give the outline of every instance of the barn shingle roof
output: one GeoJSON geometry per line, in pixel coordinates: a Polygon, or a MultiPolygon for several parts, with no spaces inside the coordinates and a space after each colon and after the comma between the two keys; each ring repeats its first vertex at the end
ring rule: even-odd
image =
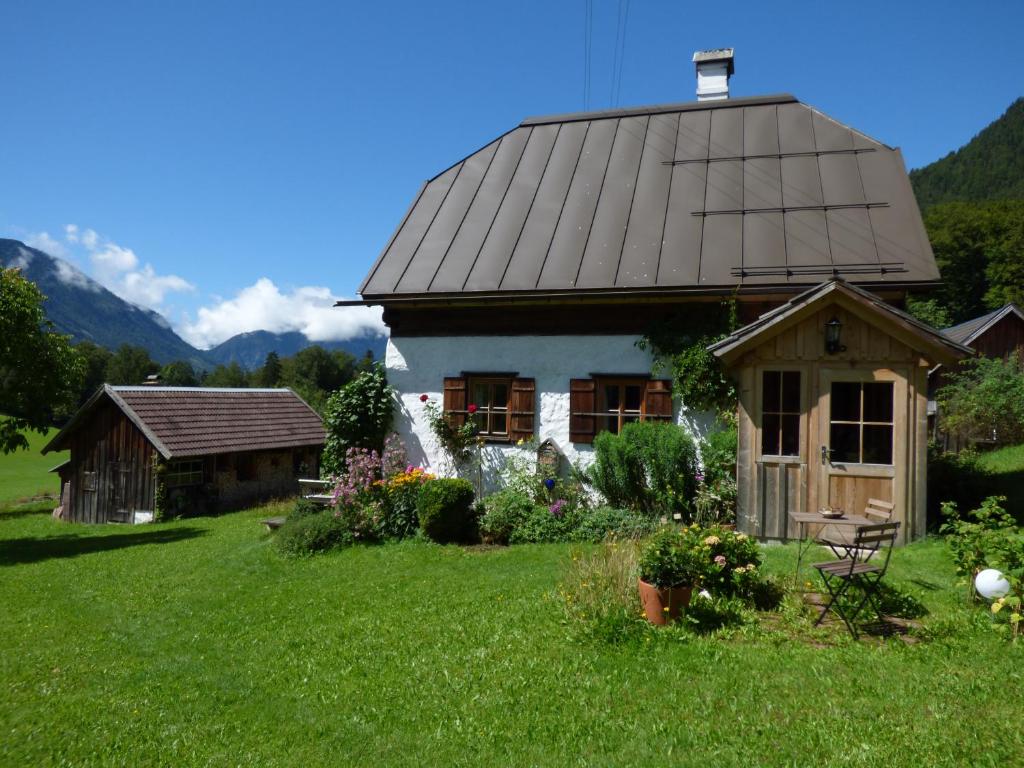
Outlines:
{"type": "Polygon", "coordinates": [[[151,441],[164,458],[179,458],[229,452],[320,445],[324,443],[325,433],[321,418],[291,389],[235,389],[105,385],[79,411],[62,431],[44,448],[44,452],[63,449],[65,439],[103,397],[109,397],[151,441]]]}
{"type": "Polygon", "coordinates": [[[717,291],[760,289],[768,285],[802,287],[836,276],[865,285],[919,285],[937,281],[939,276],[900,153],[786,95],[531,118],[426,182],[360,289],[364,301],[393,301],[561,293],[717,291]]]}
{"type": "Polygon", "coordinates": [[[942,334],[959,343],[968,345],[989,328],[1008,314],[1015,314],[1024,321],[1024,311],[1014,303],[1009,303],[989,313],[942,330],[942,334]]]}

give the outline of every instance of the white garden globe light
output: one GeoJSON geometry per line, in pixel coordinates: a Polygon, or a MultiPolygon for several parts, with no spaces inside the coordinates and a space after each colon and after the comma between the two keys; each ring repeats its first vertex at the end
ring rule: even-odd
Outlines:
{"type": "Polygon", "coordinates": [[[975,587],[978,593],[983,597],[987,599],[995,599],[1003,597],[1010,591],[1010,585],[1001,572],[995,569],[986,569],[977,574],[975,581],[975,587]]]}

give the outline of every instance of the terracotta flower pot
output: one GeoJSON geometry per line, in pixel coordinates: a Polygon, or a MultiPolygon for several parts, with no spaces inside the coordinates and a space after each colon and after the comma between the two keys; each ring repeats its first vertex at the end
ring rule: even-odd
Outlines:
{"type": "Polygon", "coordinates": [[[654,625],[665,625],[670,620],[674,620],[678,618],[682,609],[689,605],[692,593],[692,585],[667,588],[659,588],[640,579],[638,581],[641,600],[647,620],[654,625]]]}

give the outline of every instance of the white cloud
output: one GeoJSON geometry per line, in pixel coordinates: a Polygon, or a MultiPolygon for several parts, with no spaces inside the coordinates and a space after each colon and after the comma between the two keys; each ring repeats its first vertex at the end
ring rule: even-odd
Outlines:
{"type": "Polygon", "coordinates": [[[168,293],[194,291],[194,286],[184,279],[175,275],[158,275],[150,263],[146,263],[140,268],[140,260],[133,250],[101,237],[95,230],[88,228],[81,230],[76,224],[69,224],[64,227],[66,241],[84,247],[89,254],[93,273],[97,280],[110,290],[128,301],[159,312],[168,293]]]}
{"type": "Polygon", "coordinates": [[[61,260],[55,261],[56,273],[56,277],[65,284],[87,289],[98,293],[101,289],[100,284],[92,280],[72,264],[67,261],[61,260]]]}
{"type": "Polygon", "coordinates": [[[50,236],[48,232],[44,232],[34,233],[25,238],[25,243],[30,246],[46,253],[49,255],[65,259],[70,258],[70,254],[67,248],[61,242],[50,236]]]}
{"type": "Polygon", "coordinates": [[[186,320],[178,330],[184,338],[200,348],[208,348],[240,333],[262,330],[278,333],[294,331],[302,332],[312,341],[327,341],[342,340],[364,335],[382,335],[386,333],[380,307],[333,307],[338,298],[325,287],[300,287],[284,293],[269,279],[264,277],[238,292],[236,296],[199,309],[195,323],[186,320]]]}

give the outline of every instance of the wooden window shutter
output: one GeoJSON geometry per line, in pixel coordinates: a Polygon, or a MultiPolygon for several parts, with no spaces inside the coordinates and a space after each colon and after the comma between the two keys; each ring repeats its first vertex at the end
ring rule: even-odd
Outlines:
{"type": "Polygon", "coordinates": [[[462,427],[466,421],[467,390],[466,379],[462,377],[446,377],[444,381],[443,408],[444,413],[452,427],[457,429],[462,427]]]}
{"type": "Polygon", "coordinates": [[[646,385],[645,392],[644,412],[646,419],[662,421],[671,421],[673,414],[672,391],[672,380],[649,380],[646,385]]]}
{"type": "Polygon", "coordinates": [[[511,440],[515,442],[521,439],[528,440],[534,435],[535,427],[535,380],[531,378],[516,378],[512,380],[510,406],[511,410],[509,431],[511,440]]]}
{"type": "Polygon", "coordinates": [[[576,443],[592,443],[596,432],[596,382],[592,379],[570,379],[570,441],[576,443]]]}

